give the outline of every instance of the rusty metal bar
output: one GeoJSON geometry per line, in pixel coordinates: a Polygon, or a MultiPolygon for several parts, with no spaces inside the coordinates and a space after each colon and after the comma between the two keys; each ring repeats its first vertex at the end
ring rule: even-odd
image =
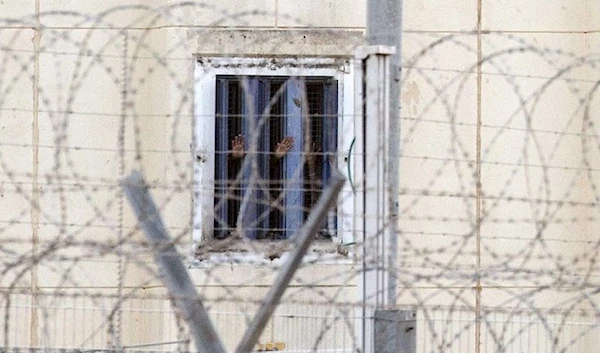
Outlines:
{"type": "Polygon", "coordinates": [[[339,173],[333,172],[331,179],[330,184],[324,191],[316,204],[309,214],[307,220],[294,236],[296,245],[289,258],[281,269],[275,282],[271,287],[267,295],[237,348],[235,353],[246,353],[251,352],[264,328],[270,319],[294,274],[299,267],[303,258],[316,234],[321,228],[327,217],[328,211],[335,203],[346,179],[339,173]]]}
{"type": "Polygon", "coordinates": [[[154,247],[155,257],[162,274],[162,280],[176,304],[184,313],[184,318],[188,323],[195,342],[197,351],[201,353],[226,353],[221,341],[213,327],[209,317],[198,295],[189,275],[178,254],[166,230],[159,213],[140,172],[135,171],[121,183],[126,196],[136,215],[143,232],[154,247]]]}

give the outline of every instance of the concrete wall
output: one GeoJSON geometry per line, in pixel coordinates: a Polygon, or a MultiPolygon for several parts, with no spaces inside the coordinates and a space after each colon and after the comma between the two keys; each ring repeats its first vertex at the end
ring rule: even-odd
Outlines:
{"type": "MultiPolygon", "coordinates": [[[[4,293],[28,292],[147,296],[163,295],[151,257],[117,184],[132,169],[142,169],[160,206],[168,228],[191,257],[191,163],[194,55],[350,55],[365,27],[365,0],[289,1],[208,1],[180,6],[174,1],[83,1],[77,2],[40,0],[3,0],[0,4],[0,92],[2,199],[0,204],[3,262],[9,270],[0,277],[4,293]]],[[[575,284],[594,284],[597,192],[594,180],[597,161],[593,122],[599,104],[589,94],[598,71],[587,57],[599,51],[595,24],[600,8],[596,3],[568,0],[503,2],[495,0],[424,1],[404,1],[403,140],[400,249],[399,304],[511,308],[556,308],[582,297],[575,284]]],[[[190,269],[201,293],[211,299],[220,311],[239,311],[242,303],[260,299],[272,281],[273,267],[228,264],[190,269]]],[[[340,312],[357,299],[355,289],[356,264],[350,261],[304,266],[286,302],[300,306],[316,301],[322,308],[340,312]]],[[[16,346],[61,345],[60,339],[48,341],[37,296],[18,299],[33,310],[10,327],[22,333],[9,344],[16,346]]],[[[123,345],[157,341],[157,331],[141,328],[121,337],[123,345]]],[[[126,317],[119,324],[156,325],[126,317]]],[[[591,309],[594,299],[579,308],[591,309]]]]}

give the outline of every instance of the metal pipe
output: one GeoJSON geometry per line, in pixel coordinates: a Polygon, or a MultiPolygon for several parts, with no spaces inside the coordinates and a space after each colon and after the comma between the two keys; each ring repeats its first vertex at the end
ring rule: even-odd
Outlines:
{"type": "Polygon", "coordinates": [[[395,54],[391,56],[390,67],[389,131],[388,154],[388,189],[389,223],[391,235],[389,239],[389,249],[387,262],[388,270],[388,292],[386,296],[391,301],[383,305],[395,305],[397,290],[397,282],[395,265],[397,261],[398,249],[397,237],[399,233],[398,219],[399,215],[400,166],[401,111],[400,88],[401,78],[402,19],[402,0],[367,0],[367,25],[366,32],[368,45],[383,45],[396,47],[395,54]]]}
{"type": "Polygon", "coordinates": [[[178,254],[166,230],[159,213],[140,172],[135,171],[121,183],[127,198],[137,217],[143,232],[154,247],[155,257],[162,274],[162,280],[176,304],[184,313],[184,318],[188,323],[195,342],[197,351],[201,353],[225,353],[225,350],[198,295],[189,275],[178,254]]]}
{"type": "Polygon", "coordinates": [[[330,184],[324,191],[316,204],[308,215],[307,220],[294,236],[295,242],[295,247],[289,258],[280,270],[277,278],[271,288],[237,348],[235,353],[244,353],[251,352],[256,344],[259,337],[271,317],[294,274],[299,267],[302,259],[306,253],[312,241],[325,222],[329,210],[336,202],[338,196],[346,179],[338,172],[333,172],[331,179],[330,184]]]}

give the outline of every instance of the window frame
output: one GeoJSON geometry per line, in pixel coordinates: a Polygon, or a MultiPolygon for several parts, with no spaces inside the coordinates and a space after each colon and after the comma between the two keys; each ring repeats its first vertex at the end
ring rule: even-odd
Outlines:
{"type": "MultiPolygon", "coordinates": [[[[194,70],[195,83],[193,129],[193,171],[194,193],[192,203],[193,240],[195,246],[211,241],[213,232],[214,218],[214,197],[215,145],[217,76],[261,76],[330,77],[337,81],[337,113],[338,117],[337,156],[337,168],[343,172],[350,171],[348,164],[348,154],[354,135],[354,70],[349,57],[330,57],[326,58],[304,57],[297,58],[287,57],[223,57],[197,56],[194,70]]],[[[351,185],[347,182],[341,195],[337,210],[337,236],[326,242],[338,245],[353,243],[352,225],[353,221],[353,194],[351,185]]]]}

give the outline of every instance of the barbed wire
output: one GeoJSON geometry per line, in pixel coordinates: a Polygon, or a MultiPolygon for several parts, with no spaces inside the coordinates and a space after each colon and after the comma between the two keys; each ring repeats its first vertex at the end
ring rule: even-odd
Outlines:
{"type": "MultiPolygon", "coordinates": [[[[233,13],[201,1],[188,1],[162,6],[131,4],[94,11],[50,11],[14,18],[0,18],[0,267],[0,343],[5,350],[40,349],[190,351],[191,334],[161,281],[161,272],[153,262],[155,247],[145,239],[124,198],[120,181],[133,170],[141,170],[161,212],[161,216],[227,349],[234,349],[296,242],[291,235],[305,219],[335,168],[349,179],[345,188],[258,343],[284,344],[288,351],[357,351],[360,347],[360,276],[364,269],[380,266],[368,241],[363,243],[358,225],[381,215],[355,212],[356,198],[366,192],[352,163],[371,156],[353,149],[359,99],[353,96],[354,74],[353,49],[363,44],[359,28],[338,29],[308,26],[292,16],[244,7],[233,13]],[[199,57],[237,60],[240,56],[259,62],[244,74],[245,64],[202,66],[199,57]],[[274,16],[295,25],[279,28],[260,24],[274,16]],[[209,72],[213,81],[205,87],[202,74],[209,72]],[[293,62],[316,60],[304,66],[293,62]]],[[[598,256],[600,240],[596,237],[600,132],[596,131],[598,56],[561,43],[507,31],[441,33],[408,29],[403,33],[401,165],[396,263],[384,270],[395,273],[398,289],[393,308],[416,310],[418,352],[477,351],[595,351],[598,331],[598,256]]],[[[373,238],[389,229],[389,220],[383,219],[380,228],[367,230],[373,238]]]]}

